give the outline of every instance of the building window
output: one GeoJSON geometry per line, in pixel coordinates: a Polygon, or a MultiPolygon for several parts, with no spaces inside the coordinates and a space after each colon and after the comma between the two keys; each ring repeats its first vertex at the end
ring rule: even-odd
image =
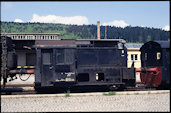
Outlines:
{"type": "Polygon", "coordinates": [[[138,59],[138,55],[136,54],[131,54],[131,60],[133,61],[137,61],[138,59]]]}
{"type": "Polygon", "coordinates": [[[135,60],[138,60],[138,55],[133,56],[135,57],[135,60]]]}
{"type": "Polygon", "coordinates": [[[131,60],[135,59],[133,57],[135,56],[131,55],[131,60]]]}

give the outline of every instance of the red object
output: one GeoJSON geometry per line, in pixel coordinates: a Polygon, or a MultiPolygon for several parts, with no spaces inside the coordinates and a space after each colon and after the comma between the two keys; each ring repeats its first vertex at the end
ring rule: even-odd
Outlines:
{"type": "Polygon", "coordinates": [[[10,70],[9,73],[12,74],[34,74],[35,71],[33,70],[10,70]]]}
{"type": "Polygon", "coordinates": [[[34,74],[34,70],[27,70],[27,74],[34,74]]]}
{"type": "Polygon", "coordinates": [[[135,70],[138,72],[140,72],[140,76],[141,82],[142,84],[149,85],[154,87],[158,87],[161,83],[162,78],[161,74],[162,76],[162,72],[161,68],[156,68],[142,69],[140,68],[135,70]]]}
{"type": "Polygon", "coordinates": [[[141,68],[136,68],[136,72],[141,72],[141,68]]]}

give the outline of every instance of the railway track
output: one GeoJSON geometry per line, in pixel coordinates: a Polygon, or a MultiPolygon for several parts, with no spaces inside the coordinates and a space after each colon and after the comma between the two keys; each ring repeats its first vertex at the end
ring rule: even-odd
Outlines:
{"type": "MultiPolygon", "coordinates": [[[[37,94],[39,93],[35,91],[34,88],[34,84],[13,84],[15,85],[10,84],[9,86],[8,84],[5,88],[1,88],[1,95],[20,95],[33,94],[37,94]]],[[[157,90],[154,88],[149,88],[141,86],[137,87],[139,86],[135,87],[128,87],[122,90],[122,91],[142,91],[157,90]]],[[[57,93],[55,94],[59,93],[63,93],[62,92],[41,92],[41,93],[45,94],[54,93],[52,94],[57,93]]],[[[114,92],[117,92],[121,91],[121,90],[117,90],[114,92]]],[[[74,91],[74,92],[78,93],[76,92],[81,93],[78,91],[74,91]]],[[[83,91],[86,92],[91,92],[91,91],[83,91]]],[[[106,90],[104,91],[100,91],[102,92],[106,92],[106,90]]],[[[97,91],[93,91],[92,92],[96,92],[97,91]]],[[[65,91],[63,91],[64,94],[65,91]]],[[[109,89],[108,91],[110,91],[109,89]]]]}
{"type": "Polygon", "coordinates": [[[16,87],[11,88],[7,87],[9,88],[1,88],[1,95],[16,95],[29,94],[36,94],[36,92],[33,87],[27,87],[26,89],[21,87],[16,88],[16,87]]]}
{"type": "Polygon", "coordinates": [[[152,90],[156,90],[156,88],[152,88],[144,87],[126,87],[128,88],[124,89],[124,91],[145,91],[152,90]]]}
{"type": "MultiPolygon", "coordinates": [[[[34,84],[6,84],[6,86],[4,86],[8,88],[9,86],[9,88],[12,87],[34,87],[34,84]]],[[[2,84],[1,85],[2,87],[2,84]]]]}

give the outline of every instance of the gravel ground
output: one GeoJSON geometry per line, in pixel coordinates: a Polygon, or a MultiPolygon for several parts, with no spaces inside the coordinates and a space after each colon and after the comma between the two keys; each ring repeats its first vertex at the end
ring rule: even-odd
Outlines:
{"type": "Polygon", "coordinates": [[[45,97],[33,98],[35,97],[29,98],[1,98],[1,112],[57,112],[64,111],[68,112],[75,111],[122,111],[159,111],[170,112],[170,93],[166,93],[164,94],[147,94],[127,95],[120,95],[104,96],[106,95],[98,96],[91,96],[65,97],[45,97]]]}

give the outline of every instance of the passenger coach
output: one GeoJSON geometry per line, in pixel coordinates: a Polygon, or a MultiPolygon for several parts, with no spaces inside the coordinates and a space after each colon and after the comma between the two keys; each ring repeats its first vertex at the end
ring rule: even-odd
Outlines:
{"type": "Polygon", "coordinates": [[[141,81],[143,84],[155,87],[165,87],[169,88],[170,86],[170,41],[150,41],[146,43],[140,48],[141,54],[141,69],[138,69],[136,70],[141,72],[140,75],[141,81]]]}

